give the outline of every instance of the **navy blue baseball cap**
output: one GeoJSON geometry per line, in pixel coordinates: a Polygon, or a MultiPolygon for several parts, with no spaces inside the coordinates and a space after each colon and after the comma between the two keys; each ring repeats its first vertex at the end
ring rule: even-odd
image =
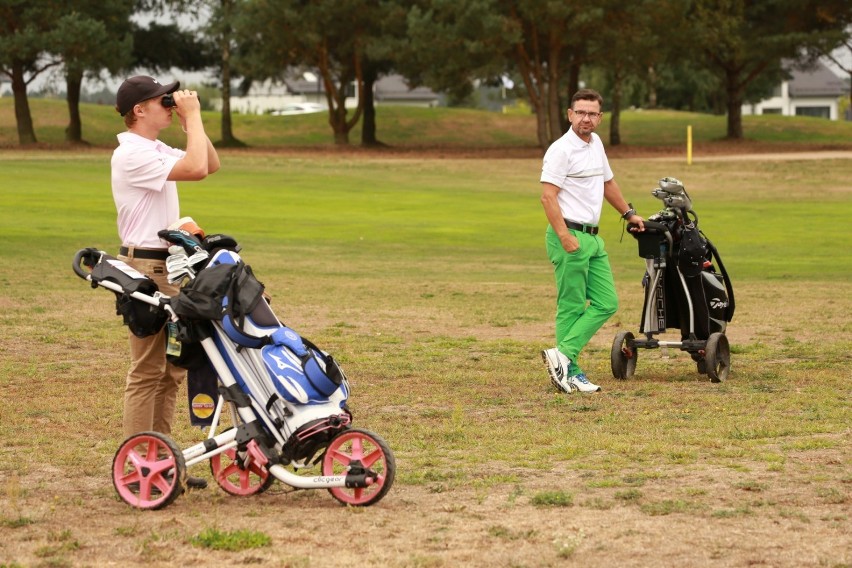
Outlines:
{"type": "Polygon", "coordinates": [[[131,110],[137,104],[146,100],[174,92],[181,86],[179,80],[166,85],[161,84],[153,77],[140,75],[129,78],[122,83],[117,92],[116,101],[116,109],[122,117],[131,110]]]}

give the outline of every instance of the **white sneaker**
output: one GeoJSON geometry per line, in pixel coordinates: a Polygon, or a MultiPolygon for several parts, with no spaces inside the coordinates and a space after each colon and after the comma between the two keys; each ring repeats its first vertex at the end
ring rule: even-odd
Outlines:
{"type": "Polygon", "coordinates": [[[570,394],[574,389],[568,378],[568,370],[571,364],[570,360],[556,348],[541,351],[542,358],[547,367],[548,373],[553,384],[560,390],[566,393],[570,394]]]}
{"type": "Polygon", "coordinates": [[[571,376],[567,379],[568,384],[575,390],[582,392],[597,392],[602,391],[600,387],[591,383],[583,372],[580,372],[571,376]]]}

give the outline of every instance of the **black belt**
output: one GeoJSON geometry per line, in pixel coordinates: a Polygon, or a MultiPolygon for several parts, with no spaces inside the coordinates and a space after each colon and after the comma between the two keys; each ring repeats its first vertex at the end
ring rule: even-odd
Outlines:
{"type": "Polygon", "coordinates": [[[599,231],[599,227],[591,225],[586,225],[568,220],[569,219],[564,219],[565,224],[568,228],[576,230],[593,235],[596,235],[599,231]]]}
{"type": "MultiPolygon", "coordinates": [[[[133,247],[132,252],[132,258],[159,260],[165,261],[169,255],[168,250],[148,249],[137,248],[133,247]]],[[[119,254],[123,256],[130,256],[131,249],[123,246],[119,250],[119,254]]]]}

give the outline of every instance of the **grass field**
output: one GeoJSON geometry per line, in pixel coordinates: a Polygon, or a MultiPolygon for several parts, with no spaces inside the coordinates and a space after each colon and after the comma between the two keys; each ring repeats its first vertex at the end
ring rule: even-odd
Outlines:
{"type": "MultiPolygon", "coordinates": [[[[199,184],[182,185],[182,210],[207,230],[235,235],[283,321],[335,354],[352,380],[355,424],[381,433],[397,454],[397,484],[380,504],[364,511],[341,508],[324,492],[289,492],[281,488],[245,501],[214,488],[188,494],[160,513],[137,514],[115,498],[109,475],[110,460],[121,441],[121,394],[126,366],[126,338],[108,292],[92,289],[70,272],[76,249],[93,246],[114,252],[117,246],[106,149],[81,152],[0,151],[0,264],[0,389],[6,401],[0,414],[0,566],[183,565],[205,562],[314,567],[358,561],[374,566],[557,566],[567,561],[589,565],[849,566],[852,562],[850,421],[852,244],[846,224],[852,213],[850,160],[711,161],[685,166],[682,160],[616,159],[612,163],[626,196],[646,216],[660,208],[649,192],[661,176],[679,176],[692,196],[701,226],[720,251],[733,280],[739,308],[728,332],[733,350],[733,375],[723,384],[711,384],[682,353],[641,352],[635,378],[617,382],[609,373],[609,350],[616,331],[638,328],[643,263],[613,211],[605,214],[602,228],[615,272],[622,307],[583,354],[580,361],[604,393],[566,396],[552,389],[537,353],[552,342],[553,283],[543,246],[545,222],[538,200],[539,159],[426,159],[396,156],[222,152],[223,171],[199,184]],[[199,545],[211,531],[254,530],[271,537],[271,545],[220,552],[199,545]]],[[[175,437],[183,447],[199,439],[181,413],[175,437]]],[[[190,473],[210,476],[203,466],[190,473]]]]}

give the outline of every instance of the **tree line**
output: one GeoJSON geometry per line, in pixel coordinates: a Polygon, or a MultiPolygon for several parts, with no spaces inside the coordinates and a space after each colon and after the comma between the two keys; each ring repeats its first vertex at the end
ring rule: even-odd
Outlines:
{"type": "Polygon", "coordinates": [[[784,61],[804,66],[842,46],[850,46],[852,3],[847,0],[601,0],[595,3],[565,0],[0,0],[0,71],[11,83],[19,142],[23,145],[37,142],[27,97],[27,85],[51,68],[63,69],[69,116],[66,141],[83,142],[79,106],[82,84],[85,77],[125,76],[137,69],[208,70],[222,92],[221,146],[242,144],[233,134],[230,106],[233,86],[245,93],[253,82],[281,78],[291,69],[310,69],[319,74],[328,106],[329,123],[336,144],[350,144],[349,133],[361,121],[361,145],[380,145],[372,95],[375,82],[385,74],[400,73],[412,87],[427,86],[457,101],[466,99],[477,84],[495,84],[502,77],[512,78],[517,94],[528,101],[536,117],[537,144],[544,149],[566,131],[565,108],[582,82],[603,92],[609,114],[610,144],[621,144],[619,112],[628,107],[684,109],[727,114],[727,138],[743,139],[741,106],[763,96],[786,76],[784,61]],[[200,24],[182,28],[175,23],[141,22],[140,14],[184,14],[200,24]],[[349,110],[344,103],[353,83],[358,95],[357,107],[349,110]]]}

